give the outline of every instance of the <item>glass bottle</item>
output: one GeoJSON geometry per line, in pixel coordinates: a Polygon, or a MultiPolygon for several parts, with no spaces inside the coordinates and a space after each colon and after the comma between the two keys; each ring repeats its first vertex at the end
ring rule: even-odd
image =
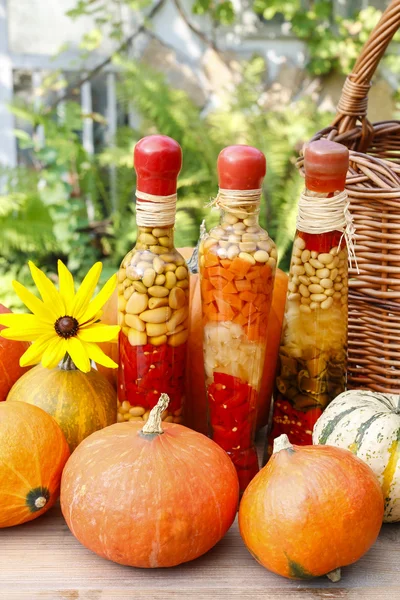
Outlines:
{"type": "MultiPolygon", "coordinates": [[[[335,230],[317,233],[314,226],[310,227],[315,233],[304,232],[305,226],[296,231],[291,260],[285,315],[281,340],[275,390],[271,433],[267,452],[270,456],[273,440],[283,433],[287,434],[291,443],[301,445],[312,444],[312,430],[316,421],[331,400],[346,389],[347,352],[348,270],[347,245],[342,231],[335,230]]],[[[320,140],[310,144],[305,148],[304,159],[306,194],[310,199],[315,198],[315,206],[321,199],[336,196],[344,190],[349,160],[348,149],[342,145],[326,140],[320,140]]]]}
{"type": "Polygon", "coordinates": [[[118,406],[118,421],[131,420],[147,421],[149,413],[157,402],[161,392],[168,393],[171,402],[162,419],[169,422],[182,423],[185,383],[185,361],[189,322],[189,273],[184,259],[174,247],[174,229],[177,179],[182,163],[182,153],[179,144],[167,136],[155,135],[143,138],[136,145],[134,153],[134,163],[137,176],[136,208],[137,232],[137,244],[124,258],[118,273],[118,312],[121,329],[119,341],[118,406]]]}
{"type": "Polygon", "coordinates": [[[248,146],[230,146],[221,152],[218,159],[218,169],[220,190],[216,203],[222,210],[220,224],[212,229],[200,245],[200,268],[202,307],[204,327],[204,356],[210,435],[230,456],[238,472],[241,493],[259,470],[257,455],[254,443],[257,401],[263,370],[268,321],[277,259],[276,245],[258,223],[262,182],[266,171],[265,156],[258,150],[248,146]]]}

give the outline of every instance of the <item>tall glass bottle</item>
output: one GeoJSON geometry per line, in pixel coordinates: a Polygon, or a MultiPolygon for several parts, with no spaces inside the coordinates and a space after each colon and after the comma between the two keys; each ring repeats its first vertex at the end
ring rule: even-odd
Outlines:
{"type": "Polygon", "coordinates": [[[189,273],[184,259],[174,247],[174,229],[177,181],[182,162],[182,153],[179,144],[167,136],[154,135],[143,138],[136,145],[134,153],[134,164],[137,175],[136,208],[137,232],[137,244],[123,259],[118,275],[118,300],[119,322],[121,328],[119,342],[118,421],[131,420],[147,420],[150,411],[157,402],[161,392],[168,393],[171,402],[162,419],[181,424],[185,389],[185,361],[189,322],[189,273]]]}
{"type": "Polygon", "coordinates": [[[265,156],[258,150],[248,146],[230,146],[221,152],[218,159],[218,169],[220,189],[216,203],[222,211],[220,225],[211,230],[200,246],[200,269],[202,304],[204,327],[204,355],[210,431],[211,438],[227,451],[238,471],[241,493],[260,468],[254,444],[257,398],[263,371],[268,320],[272,296],[277,256],[275,245],[258,223],[262,182],[266,171],[265,156]]]}
{"type": "Polygon", "coordinates": [[[332,399],[345,390],[347,361],[348,260],[346,241],[343,232],[344,228],[328,231],[330,222],[334,223],[343,218],[347,196],[339,194],[344,190],[349,161],[349,155],[346,147],[324,139],[311,143],[305,148],[304,163],[308,218],[298,221],[292,253],[286,307],[279,355],[272,424],[268,454],[270,454],[273,440],[285,432],[293,444],[312,444],[312,429],[317,419],[332,399]],[[338,208],[329,207],[330,202],[338,208]]]}

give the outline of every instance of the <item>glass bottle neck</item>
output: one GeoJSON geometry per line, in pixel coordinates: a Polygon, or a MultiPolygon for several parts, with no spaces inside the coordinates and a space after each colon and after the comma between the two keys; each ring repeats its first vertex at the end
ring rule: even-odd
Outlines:
{"type": "Polygon", "coordinates": [[[160,251],[163,247],[167,251],[174,248],[174,225],[163,227],[148,227],[138,226],[137,231],[137,237],[136,248],[142,250],[149,250],[154,252],[154,248],[158,248],[160,251]]]}
{"type": "MultiPolygon", "coordinates": [[[[334,230],[322,233],[310,233],[297,230],[296,233],[296,238],[299,237],[303,239],[307,247],[311,251],[315,251],[321,253],[325,252],[325,253],[329,252],[332,247],[338,246],[341,242],[344,243],[342,239],[344,234],[340,231],[334,230]]],[[[305,191],[306,195],[313,198],[329,198],[338,195],[342,190],[337,190],[333,192],[320,192],[312,191],[306,188],[305,191]]]]}
{"type": "Polygon", "coordinates": [[[230,210],[221,210],[221,216],[220,221],[221,225],[226,224],[232,225],[242,220],[245,226],[259,226],[259,220],[260,206],[258,202],[256,204],[248,206],[242,210],[241,208],[237,209],[237,208],[230,210]]]}
{"type": "Polygon", "coordinates": [[[305,188],[305,192],[307,196],[318,198],[318,197],[322,198],[326,198],[335,196],[341,193],[344,190],[337,190],[329,192],[316,191],[305,188]]]}

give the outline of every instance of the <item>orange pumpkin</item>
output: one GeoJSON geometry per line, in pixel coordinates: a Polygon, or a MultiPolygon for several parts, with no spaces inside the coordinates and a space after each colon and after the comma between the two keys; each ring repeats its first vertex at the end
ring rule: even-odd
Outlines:
{"type": "Polygon", "coordinates": [[[49,415],[39,408],[23,403],[4,402],[0,406],[0,528],[18,525],[39,517],[53,505],[58,496],[62,471],[70,453],[67,442],[59,426],[49,415]]]}
{"type": "Polygon", "coordinates": [[[327,574],[334,582],[340,580],[340,568],[356,562],[371,546],[377,538],[382,522],[384,511],[383,495],[377,478],[367,465],[347,450],[329,446],[292,446],[285,434],[275,440],[274,453],[267,464],[250,483],[243,496],[239,512],[239,524],[241,536],[250,552],[258,562],[271,571],[288,578],[297,579],[306,579],[327,574]]]}
{"type": "MultiPolygon", "coordinates": [[[[29,369],[20,367],[19,362],[20,358],[29,347],[29,343],[10,340],[4,338],[0,336],[0,401],[6,400],[7,395],[13,384],[29,369]]],[[[0,314],[9,313],[12,311],[0,304],[0,314]]],[[[6,327],[0,325],[0,331],[6,327]]]]}
{"type": "Polygon", "coordinates": [[[17,381],[8,395],[7,402],[14,401],[20,401],[35,405],[43,409],[55,419],[63,431],[69,444],[71,451],[86,437],[95,431],[117,422],[117,398],[115,390],[102,374],[93,369],[88,373],[83,373],[75,368],[68,361],[61,366],[51,370],[38,365],[32,369],[17,381]]]}
{"type": "Polygon", "coordinates": [[[288,274],[277,268],[276,273],[269,319],[268,323],[267,342],[263,376],[260,389],[257,413],[257,429],[264,427],[268,421],[279,351],[282,326],[283,321],[288,283],[288,274]]]}
{"type": "Polygon", "coordinates": [[[130,421],[114,425],[93,434],[80,445],[70,458],[63,473],[61,488],[61,506],[64,517],[71,531],[83,545],[103,557],[121,564],[145,568],[174,566],[192,560],[205,553],[223,537],[233,522],[237,508],[239,488],[236,472],[227,454],[208,438],[181,425],[164,422],[161,430],[161,413],[168,407],[168,397],[163,394],[142,430],[142,423],[130,421]]]}
{"type": "MultiPolygon", "coordinates": [[[[195,430],[206,435],[208,434],[207,419],[207,408],[205,378],[203,355],[203,329],[200,286],[199,275],[197,272],[192,272],[190,278],[190,335],[188,341],[188,347],[186,373],[185,424],[195,430]]],[[[185,260],[190,261],[193,254],[194,249],[189,247],[179,249],[185,260]]]]}

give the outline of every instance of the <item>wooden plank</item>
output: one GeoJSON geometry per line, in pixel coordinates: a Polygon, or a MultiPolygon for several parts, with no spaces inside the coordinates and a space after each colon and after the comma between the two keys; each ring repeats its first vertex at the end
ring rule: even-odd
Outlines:
{"type": "Polygon", "coordinates": [[[126,599],[167,600],[171,598],[200,599],[231,599],[253,600],[343,598],[347,600],[400,598],[400,582],[398,578],[398,565],[400,557],[400,528],[396,525],[384,525],[375,546],[356,564],[344,569],[341,583],[333,584],[325,578],[302,582],[286,580],[267,571],[254,560],[243,545],[236,522],[222,541],[208,553],[195,561],[170,569],[135,569],[118,565],[101,558],[84,548],[70,533],[62,517],[59,507],[55,507],[41,518],[18,527],[0,530],[0,600],[28,600],[68,599],[102,600],[106,598],[126,599]]]}

